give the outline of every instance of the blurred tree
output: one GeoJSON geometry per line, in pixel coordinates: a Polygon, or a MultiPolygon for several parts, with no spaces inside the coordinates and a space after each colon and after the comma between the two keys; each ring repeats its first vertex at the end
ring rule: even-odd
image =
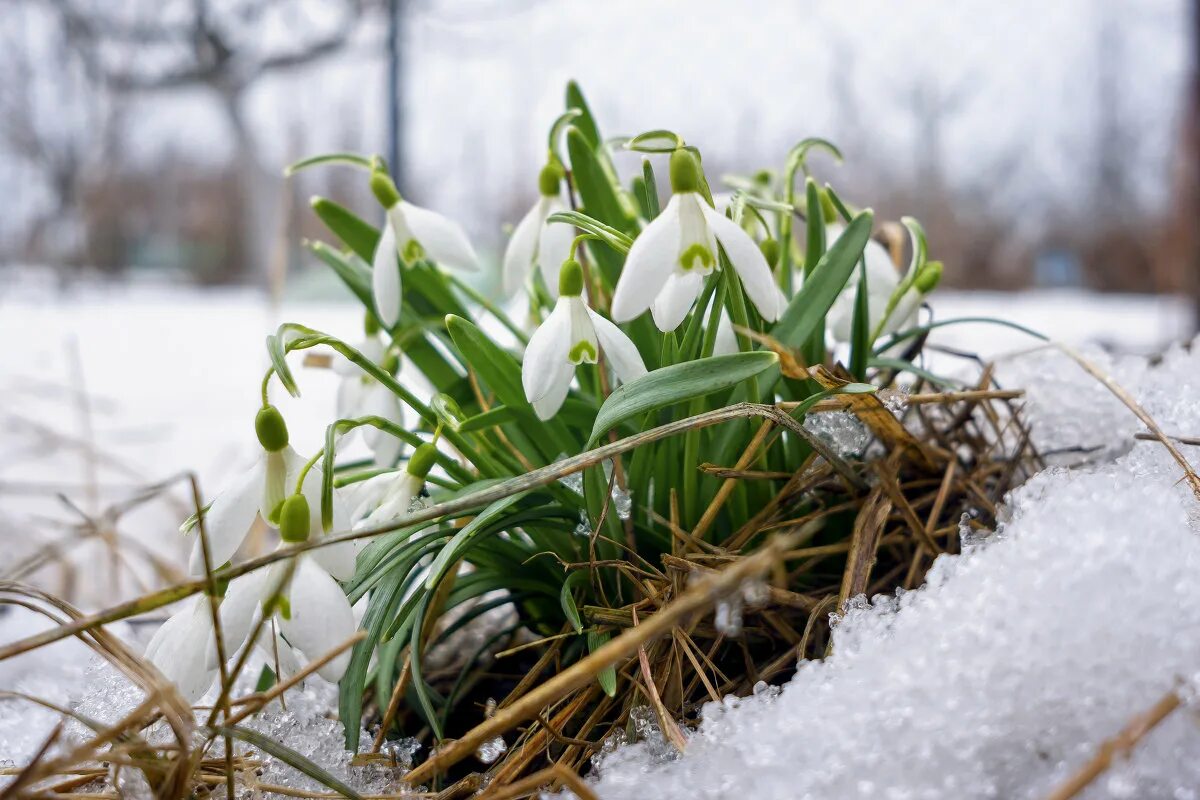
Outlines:
{"type": "Polygon", "coordinates": [[[94,80],[119,96],[198,88],[209,92],[216,98],[227,123],[233,147],[233,169],[237,192],[234,201],[241,230],[218,270],[203,277],[212,281],[227,281],[251,274],[259,279],[266,274],[273,233],[277,230],[278,175],[263,173],[244,101],[250,88],[262,77],[295,69],[340,51],[352,40],[368,7],[378,5],[378,0],[132,0],[116,4],[97,0],[52,0],[74,47],[94,80]]]}

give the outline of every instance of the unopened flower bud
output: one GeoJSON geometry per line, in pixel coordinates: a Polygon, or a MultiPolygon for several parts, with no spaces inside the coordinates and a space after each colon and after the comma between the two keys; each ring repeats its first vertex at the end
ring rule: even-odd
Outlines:
{"type": "Polygon", "coordinates": [[[669,164],[669,175],[673,193],[696,192],[700,190],[700,168],[695,156],[692,152],[684,148],[679,148],[672,152],[669,164]]]}
{"type": "Polygon", "coordinates": [[[555,197],[559,195],[560,189],[560,183],[564,174],[562,168],[553,161],[549,161],[542,169],[539,175],[538,181],[539,191],[541,195],[548,197],[555,197]]]}
{"type": "Polygon", "coordinates": [[[399,203],[401,198],[395,184],[387,173],[380,169],[372,170],[370,181],[370,187],[379,202],[385,209],[389,209],[399,203]]]}
{"type": "Polygon", "coordinates": [[[284,501],[279,516],[279,528],[281,537],[285,543],[299,543],[307,540],[310,532],[310,511],[308,502],[303,494],[293,494],[284,501]]]}
{"type": "Polygon", "coordinates": [[[780,247],[778,241],[773,238],[767,238],[761,242],[759,246],[761,251],[769,266],[773,267],[777,264],[780,254],[780,247]]]}
{"type": "Polygon", "coordinates": [[[425,443],[415,449],[408,462],[407,473],[415,477],[423,479],[427,476],[434,464],[438,453],[436,445],[425,443]]]}
{"type": "Polygon", "coordinates": [[[264,449],[269,452],[278,452],[287,447],[289,440],[288,430],[282,415],[274,405],[265,405],[258,412],[255,419],[255,429],[258,440],[264,449]]]}
{"type": "Polygon", "coordinates": [[[914,283],[915,288],[922,294],[927,294],[933,290],[937,286],[941,279],[943,272],[943,264],[939,261],[930,261],[923,265],[916,277],[914,283]]]}
{"type": "Polygon", "coordinates": [[[581,295],[583,290],[583,274],[581,264],[576,259],[568,259],[561,265],[559,280],[559,296],[564,297],[576,297],[581,295]]]}

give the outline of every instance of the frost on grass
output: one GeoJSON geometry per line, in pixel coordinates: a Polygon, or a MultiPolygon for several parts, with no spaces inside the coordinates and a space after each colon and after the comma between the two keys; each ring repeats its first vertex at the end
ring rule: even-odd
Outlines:
{"type": "MultiPolygon", "coordinates": [[[[853,602],[835,627],[833,655],[823,662],[805,662],[784,690],[710,704],[683,757],[657,746],[653,736],[599,757],[595,789],[606,800],[649,797],[882,798],[893,800],[1043,797],[1090,759],[1099,746],[1174,687],[1193,698],[1200,671],[1200,529],[1197,501],[1179,481],[1180,471],[1159,443],[1133,441],[1138,424],[1101,388],[1064,357],[1045,354],[1030,363],[1009,364],[1009,385],[1028,386],[1036,440],[1045,448],[1085,445],[1092,463],[1079,469],[1052,468],[1013,493],[1005,523],[990,537],[974,540],[964,556],[940,558],[919,591],[853,602]]],[[[1082,795],[1093,798],[1200,798],[1200,727],[1193,712],[1177,711],[1143,740],[1128,761],[1119,761],[1082,795]]],[[[1131,361],[1107,365],[1169,433],[1200,434],[1200,357],[1176,349],[1157,367],[1131,361]]]]}

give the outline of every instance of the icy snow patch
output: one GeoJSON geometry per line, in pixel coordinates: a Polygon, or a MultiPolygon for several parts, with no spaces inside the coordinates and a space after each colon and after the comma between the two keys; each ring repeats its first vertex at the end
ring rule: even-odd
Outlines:
{"type": "MultiPolygon", "coordinates": [[[[619,748],[599,758],[594,787],[601,798],[874,798],[894,800],[1043,797],[1088,761],[1100,745],[1174,687],[1193,698],[1200,671],[1200,550],[1197,504],[1162,446],[1131,439],[1139,424],[1068,360],[1047,355],[1009,366],[1009,385],[1031,387],[1030,409],[1038,444],[1063,446],[1081,441],[1109,460],[1079,470],[1049,469],[1012,494],[1006,524],[963,556],[939,558],[919,591],[853,602],[835,628],[833,655],[823,662],[805,662],[784,690],[710,704],[684,755],[677,757],[647,741],[619,748]]],[[[1087,798],[1194,798],[1200,796],[1200,732],[1194,712],[1179,710],[1144,739],[1128,761],[1119,761],[1084,793],[1087,798]]],[[[1106,363],[1167,430],[1192,435],[1200,432],[1200,357],[1175,349],[1156,368],[1141,362],[1106,363]]]]}

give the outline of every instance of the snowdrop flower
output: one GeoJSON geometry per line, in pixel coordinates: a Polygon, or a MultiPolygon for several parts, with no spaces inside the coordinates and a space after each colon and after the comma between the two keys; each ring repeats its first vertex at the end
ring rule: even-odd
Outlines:
{"type": "Polygon", "coordinates": [[[156,631],[147,646],[144,655],[166,678],[174,684],[189,704],[195,704],[213,686],[217,673],[216,667],[209,667],[207,651],[215,649],[215,637],[209,598],[204,593],[191,598],[156,631]]]}
{"type": "MultiPolygon", "coordinates": [[[[228,562],[240,547],[258,517],[271,522],[285,497],[285,486],[304,461],[288,444],[288,431],[282,415],[273,405],[265,405],[258,412],[255,421],[255,430],[263,451],[251,467],[218,495],[204,513],[204,524],[214,568],[228,562]]],[[[201,541],[197,529],[193,529],[195,539],[189,565],[193,574],[203,574],[204,565],[201,541]]]]}
{"type": "Polygon", "coordinates": [[[656,325],[662,332],[674,330],[684,319],[702,290],[704,278],[717,268],[717,242],[723,247],[747,294],[765,320],[774,321],[780,313],[779,294],[770,269],[759,247],[743,229],[708,205],[699,193],[700,179],[699,166],[692,153],[679,148],[670,157],[670,173],[673,195],[664,211],[645,228],[633,243],[614,293],[611,309],[614,322],[627,322],[650,307],[656,325]]]}
{"type": "Polygon", "coordinates": [[[562,168],[552,161],[544,167],[539,176],[539,199],[516,226],[506,249],[503,262],[503,290],[506,296],[514,294],[522,285],[532,268],[536,264],[552,297],[558,297],[558,268],[569,256],[574,234],[572,226],[546,222],[550,215],[568,208],[561,195],[562,168]]]}
{"type": "MultiPolygon", "coordinates": [[[[869,239],[864,250],[868,294],[869,330],[875,331],[883,320],[888,305],[901,283],[902,277],[887,250],[873,239],[869,239]]],[[[935,287],[940,279],[942,266],[939,262],[927,262],[913,283],[897,301],[879,334],[884,335],[909,327],[914,320],[925,295],[935,287]]],[[[855,301],[862,267],[861,261],[832,307],[828,319],[829,331],[835,341],[844,343],[851,341],[855,301]]],[[[846,229],[840,224],[831,224],[826,227],[827,246],[832,246],[846,229]]]]}
{"type": "Polygon", "coordinates": [[[435,445],[426,443],[418,446],[410,457],[405,470],[375,477],[359,496],[357,506],[351,516],[361,521],[355,524],[356,530],[392,521],[409,513],[413,500],[419,496],[424,489],[426,478],[436,459],[437,449],[435,445]]]}
{"type": "Polygon", "coordinates": [[[373,263],[373,291],[376,313],[382,323],[390,330],[399,320],[401,305],[401,263],[409,265],[425,257],[444,266],[465,270],[477,269],[478,259],[469,241],[460,226],[440,214],[414,205],[403,200],[391,179],[381,170],[375,169],[370,180],[371,189],[386,210],[385,224],[374,254],[373,263]]]}
{"type": "Polygon", "coordinates": [[[570,259],[562,265],[559,278],[559,297],[552,312],[531,337],[522,363],[522,381],[526,396],[540,419],[547,420],[554,416],[562,405],[574,376],[575,366],[581,363],[596,363],[601,346],[619,381],[627,382],[646,374],[646,368],[633,342],[614,324],[592,310],[581,297],[583,286],[582,268],[577,261],[570,259]]]}
{"type": "MultiPolygon", "coordinates": [[[[365,416],[378,416],[399,426],[404,424],[403,410],[399,400],[390,390],[350,361],[338,359],[333,368],[341,377],[337,395],[337,414],[340,419],[352,419],[365,416]]],[[[395,436],[372,426],[365,426],[357,430],[362,430],[364,440],[372,452],[376,465],[382,468],[389,468],[394,465],[403,447],[403,442],[395,436]]],[[[377,332],[369,334],[356,348],[366,357],[393,376],[398,372],[399,358],[395,352],[388,352],[377,332]]]]}

